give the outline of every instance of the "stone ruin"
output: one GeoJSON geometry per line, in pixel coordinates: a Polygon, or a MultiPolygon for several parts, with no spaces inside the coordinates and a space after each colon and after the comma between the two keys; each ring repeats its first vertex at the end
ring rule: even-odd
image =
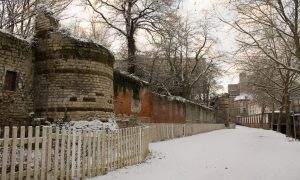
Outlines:
{"type": "Polygon", "coordinates": [[[33,42],[29,42],[2,31],[0,31],[0,125],[31,125],[32,117],[46,117],[48,121],[55,121],[61,118],[76,120],[81,120],[89,117],[108,118],[113,115],[113,69],[114,57],[109,50],[98,44],[85,40],[76,38],[64,31],[59,29],[59,22],[46,10],[40,10],[36,18],[35,33],[33,42]]]}

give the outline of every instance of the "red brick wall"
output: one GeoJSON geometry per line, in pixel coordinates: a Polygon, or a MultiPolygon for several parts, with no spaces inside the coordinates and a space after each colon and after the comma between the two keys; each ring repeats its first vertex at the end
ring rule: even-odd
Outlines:
{"type": "Polygon", "coordinates": [[[152,111],[151,122],[156,123],[184,123],[185,121],[185,117],[184,106],[183,102],[182,104],[175,101],[171,101],[167,100],[167,98],[156,95],[153,95],[152,100],[152,111]]]}
{"type": "MultiPolygon", "coordinates": [[[[160,96],[152,93],[150,89],[146,85],[140,89],[139,95],[140,105],[140,111],[137,118],[143,122],[160,123],[185,123],[185,115],[184,104],[176,101],[170,101],[165,97],[160,96]]],[[[135,114],[131,110],[131,104],[133,100],[133,94],[131,90],[120,88],[117,92],[114,97],[114,111],[117,116],[125,117],[129,116],[133,116],[135,114]]]]}
{"type": "Polygon", "coordinates": [[[147,87],[145,87],[141,89],[139,94],[140,98],[141,108],[140,112],[138,116],[144,118],[149,118],[151,117],[151,113],[152,101],[151,103],[152,94],[149,88],[147,87]]]}
{"type": "Polygon", "coordinates": [[[132,114],[131,110],[132,92],[132,91],[125,89],[120,88],[114,96],[114,110],[115,114],[119,115],[123,115],[128,116],[132,114]]]}
{"type": "MultiPolygon", "coordinates": [[[[204,122],[215,122],[211,117],[213,117],[212,110],[190,102],[185,102],[173,97],[172,100],[165,96],[160,95],[153,93],[151,89],[148,84],[131,75],[125,74],[121,72],[116,71],[114,74],[114,111],[116,116],[125,118],[126,119],[131,119],[136,116],[138,121],[148,123],[169,123],[204,122]],[[210,116],[206,115],[210,113],[210,116]]],[[[135,121],[130,121],[128,124],[131,122],[135,123],[135,121]]]]}

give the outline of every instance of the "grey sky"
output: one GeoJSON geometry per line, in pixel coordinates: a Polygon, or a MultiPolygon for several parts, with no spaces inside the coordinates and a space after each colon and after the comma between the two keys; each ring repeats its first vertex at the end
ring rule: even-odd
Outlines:
{"type": "MultiPolygon", "coordinates": [[[[218,44],[217,48],[225,52],[229,52],[236,48],[234,38],[234,33],[228,31],[229,27],[222,23],[218,21],[218,16],[215,12],[215,8],[223,16],[230,16],[230,13],[226,12],[219,4],[222,0],[182,0],[178,10],[184,15],[192,22],[196,22],[200,20],[206,15],[210,17],[212,22],[216,28],[210,33],[214,36],[214,38],[218,39],[218,44]]],[[[237,78],[238,76],[234,67],[233,68],[233,63],[224,63],[221,65],[224,71],[224,76],[219,79],[218,82],[220,84],[225,88],[223,92],[227,92],[227,84],[232,83],[237,83],[237,78]]],[[[82,7],[76,6],[76,0],[75,2],[68,12],[67,11],[67,16],[74,16],[83,19],[85,18],[86,14],[83,13],[84,11],[82,7]]],[[[145,47],[146,42],[145,38],[138,38],[137,42],[143,47],[145,47]]],[[[70,20],[63,21],[64,25],[74,22],[74,18],[70,20]]],[[[120,48],[116,45],[114,45],[115,48],[120,48]]]]}

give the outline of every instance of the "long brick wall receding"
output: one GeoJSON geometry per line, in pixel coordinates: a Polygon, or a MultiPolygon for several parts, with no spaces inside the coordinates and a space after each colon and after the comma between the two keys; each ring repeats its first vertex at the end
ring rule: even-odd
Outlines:
{"type": "Polygon", "coordinates": [[[146,83],[131,75],[129,75],[123,72],[115,71],[114,74],[114,111],[117,116],[130,119],[136,119],[141,122],[154,123],[215,123],[215,118],[214,111],[209,108],[192,102],[181,98],[163,96],[152,92],[150,86],[146,83]]]}

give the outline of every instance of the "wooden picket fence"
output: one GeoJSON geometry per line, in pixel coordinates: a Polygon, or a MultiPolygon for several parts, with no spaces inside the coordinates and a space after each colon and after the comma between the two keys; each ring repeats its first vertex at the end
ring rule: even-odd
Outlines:
{"type": "Polygon", "coordinates": [[[226,125],[222,124],[193,124],[195,123],[187,124],[180,124],[160,123],[155,123],[151,124],[147,124],[149,127],[150,140],[151,142],[155,142],[165,140],[182,137],[194,135],[215,130],[224,129],[226,125]]]}
{"type": "Polygon", "coordinates": [[[17,127],[12,127],[12,134],[9,127],[5,127],[4,132],[4,138],[0,140],[0,150],[2,155],[1,164],[1,179],[37,179],[79,179],[104,174],[108,172],[122,167],[139,163],[145,159],[148,153],[149,135],[148,136],[149,128],[136,127],[123,129],[110,132],[100,131],[91,131],[71,130],[47,127],[29,127],[25,131],[25,127],[21,127],[19,131],[17,127]]]}
{"type": "Polygon", "coordinates": [[[4,138],[0,139],[0,167],[1,171],[0,179],[6,180],[7,179],[27,179],[41,180],[48,179],[86,179],[84,178],[105,174],[110,171],[127,166],[137,164],[143,162],[149,153],[149,143],[152,142],[181,137],[200,133],[224,128],[224,125],[219,124],[150,124],[145,127],[136,127],[121,129],[114,131],[92,131],[72,130],[48,127],[4,127],[4,138]]]}

